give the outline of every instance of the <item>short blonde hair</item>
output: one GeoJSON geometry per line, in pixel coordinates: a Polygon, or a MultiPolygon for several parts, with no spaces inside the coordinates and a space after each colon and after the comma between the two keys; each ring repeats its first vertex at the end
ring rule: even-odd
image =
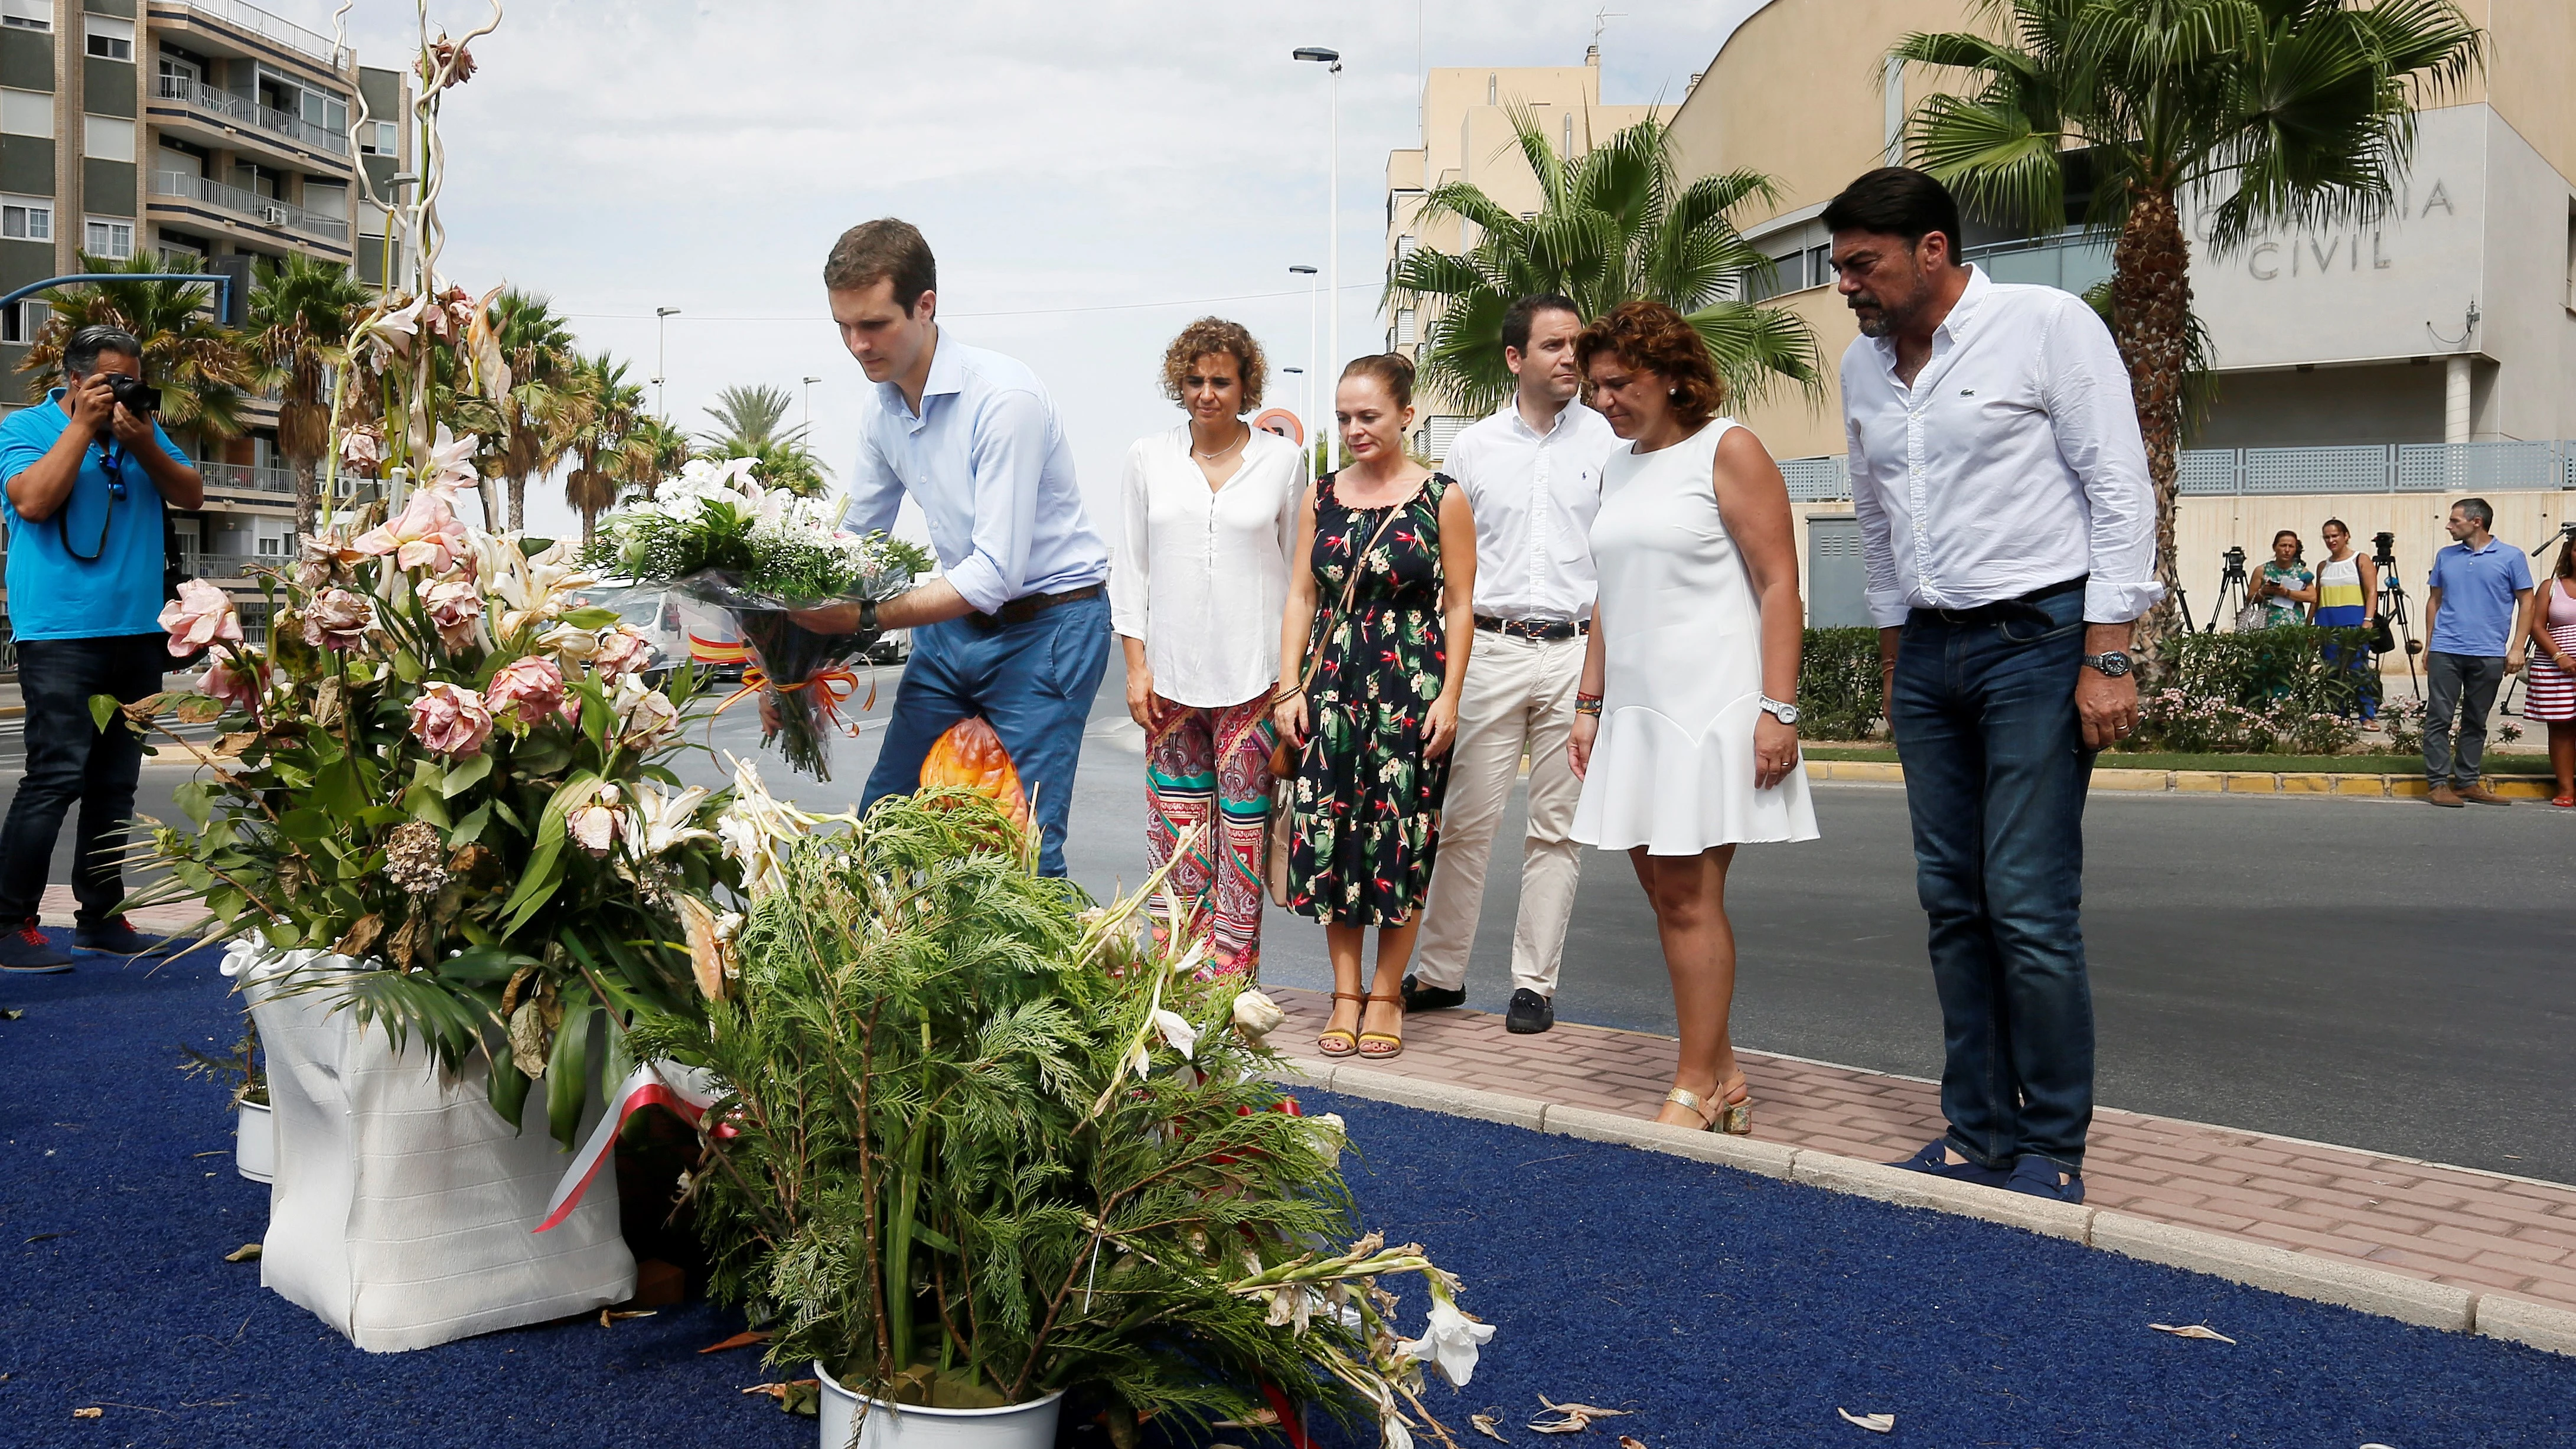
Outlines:
{"type": "Polygon", "coordinates": [[[1243,412],[1260,407],[1266,382],[1267,362],[1260,346],[1247,329],[1237,323],[1209,315],[1192,322],[1175,337],[1167,349],[1163,364],[1163,387],[1168,400],[1183,403],[1183,380],[1194,363],[1201,357],[1218,354],[1231,356],[1237,363],[1241,376],[1243,412]]]}

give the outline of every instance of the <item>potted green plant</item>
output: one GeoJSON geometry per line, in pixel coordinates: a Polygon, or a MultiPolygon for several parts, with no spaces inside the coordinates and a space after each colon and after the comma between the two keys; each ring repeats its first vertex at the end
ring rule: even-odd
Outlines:
{"type": "MultiPolygon", "coordinates": [[[[730,989],[699,1021],[640,1024],[636,1049],[710,1072],[724,1093],[699,1123],[706,1159],[688,1184],[712,1252],[715,1290],[770,1325],[770,1362],[813,1371],[825,1390],[825,1445],[931,1442],[1047,1446],[1063,1395],[1104,1416],[1118,1444],[1134,1445],[1139,1422],[1271,1424],[1311,1406],[1407,1446],[1417,1427],[1449,1440],[1420,1401],[1424,1362],[1463,1384],[1490,1329],[1457,1309],[1454,1282],[1417,1249],[1360,1233],[1341,1173],[1339,1120],[1304,1116],[1266,1076],[1280,1065],[1263,1040],[1280,1011],[1241,980],[1194,981],[1197,956],[1148,955],[1136,926],[1147,893],[1095,910],[1078,886],[1036,874],[1033,841],[979,794],[947,789],[881,802],[854,829],[796,840],[783,823],[777,857],[749,880],[755,904],[726,962],[730,989]],[[1430,1327],[1407,1338],[1390,1284],[1412,1274],[1428,1288],[1430,1327]]],[[[758,801],[743,798],[734,820],[757,822],[758,801]]]]}
{"type": "Polygon", "coordinates": [[[214,1053],[181,1043],[181,1070],[191,1076],[229,1085],[229,1109],[236,1113],[236,1168],[242,1177],[265,1185],[273,1179],[275,1163],[275,1136],[266,1083],[259,1064],[259,1045],[256,1023],[246,1011],[243,1020],[243,1037],[226,1053],[214,1053]]]}

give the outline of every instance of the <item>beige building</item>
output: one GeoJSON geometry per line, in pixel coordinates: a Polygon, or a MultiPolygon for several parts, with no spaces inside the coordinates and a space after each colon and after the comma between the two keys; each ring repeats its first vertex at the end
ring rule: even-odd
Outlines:
{"type": "MultiPolygon", "coordinates": [[[[1473,183],[1501,207],[1534,215],[1541,203],[1539,184],[1517,144],[1511,111],[1526,106],[1562,156],[1580,156],[1599,140],[1655,114],[1655,106],[1601,104],[1598,47],[1579,66],[1431,69],[1421,97],[1421,146],[1389,152],[1386,177],[1387,212],[1384,263],[1389,272],[1419,244],[1454,255],[1475,243],[1465,224],[1450,216],[1427,222],[1419,215],[1425,192],[1449,183],[1473,183]]],[[[1443,399],[1427,395],[1418,399],[1417,450],[1434,461],[1444,457],[1456,432],[1471,421],[1443,399]]],[[[1407,306],[1384,316],[1386,350],[1414,355],[1423,321],[1407,306]]]]}
{"type": "MultiPolygon", "coordinates": [[[[2194,300],[2216,343],[2219,396],[2186,455],[2178,542],[2183,585],[2204,616],[2229,544],[2264,558],[2275,528],[2297,528],[2315,553],[2317,524],[2341,515],[2360,536],[2391,529],[2409,586],[2417,595],[2450,500],[2475,490],[2497,502],[2499,535],[2530,548],[2557,532],[2576,470],[2576,220],[2576,92],[2563,78],[2576,53],[2576,7],[2539,0],[2463,0],[2472,20],[2488,28],[2488,73],[2421,114],[2416,154],[2397,206],[2369,225],[2267,234],[2224,256],[2195,241],[2194,300]]],[[[1778,262],[1778,304],[1795,309],[1815,330],[1830,369],[1856,333],[1823,265],[1822,206],[1847,180],[1890,157],[1905,116],[1943,77],[1886,67],[1884,51],[1908,30],[1977,27],[1977,6],[1960,0],[1770,0],[1729,37],[1673,120],[1675,142],[1688,175],[1749,166],[1779,178],[1782,199],[1770,214],[1740,218],[1745,234],[1778,262]]],[[[1746,415],[1818,517],[1848,510],[1838,396],[1818,408],[1785,393],[1746,415]]],[[[1969,218],[1968,255],[1998,279],[2081,289],[2110,271],[2108,244],[2075,233],[2032,238],[1969,218]]],[[[1808,547],[1816,622],[1844,622],[1847,524],[1831,524],[1808,547]]]]}

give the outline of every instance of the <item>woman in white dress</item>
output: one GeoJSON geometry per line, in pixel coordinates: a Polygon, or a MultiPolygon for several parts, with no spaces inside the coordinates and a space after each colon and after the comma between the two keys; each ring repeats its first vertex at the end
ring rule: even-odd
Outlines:
{"type": "Polygon", "coordinates": [[[1190,324],[1169,345],[1163,367],[1164,394],[1188,412],[1187,422],[1137,440],[1126,459],[1109,589],[1113,624],[1125,655],[1128,708],[1145,732],[1149,867],[1159,869],[1191,830],[1203,831],[1198,843],[1172,871],[1151,914],[1158,935],[1208,942],[1202,978],[1226,972],[1257,981],[1270,780],[1268,717],[1290,575],[1287,555],[1305,489],[1303,457],[1297,445],[1242,420],[1261,400],[1267,365],[1257,341],[1241,325],[1209,316],[1190,324]]]}
{"type": "Polygon", "coordinates": [[[1679,312],[1658,302],[1630,301],[1592,322],[1576,345],[1595,405],[1629,446],[1610,455],[1590,540],[1601,583],[1569,751],[1582,787],[1571,834],[1596,848],[1626,850],[1653,907],[1673,989],[1680,1040],[1677,1073],[1658,1121],[1741,1135],[1749,1132],[1751,1099],[1728,1035],[1736,952],[1724,905],[1724,881],[1738,842],[1811,840],[1817,833],[1794,725],[1803,625],[1789,502],[1782,475],[1755,436],[1718,414],[1725,392],[1700,338],[1679,312]]]}

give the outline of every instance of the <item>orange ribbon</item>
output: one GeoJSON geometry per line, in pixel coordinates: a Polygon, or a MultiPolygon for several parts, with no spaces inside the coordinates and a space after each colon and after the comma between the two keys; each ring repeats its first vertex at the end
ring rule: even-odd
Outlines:
{"type": "MultiPolygon", "coordinates": [[[[744,699],[772,686],[783,694],[790,694],[818,684],[822,686],[822,713],[829,722],[855,738],[860,731],[859,721],[852,720],[844,724],[840,714],[840,705],[856,693],[860,679],[853,670],[838,666],[824,669],[796,684],[775,684],[756,666],[744,668],[740,687],[713,712],[718,716],[744,699]]],[[[873,707],[876,697],[874,678],[871,670],[867,699],[861,704],[860,712],[873,707]]]]}

